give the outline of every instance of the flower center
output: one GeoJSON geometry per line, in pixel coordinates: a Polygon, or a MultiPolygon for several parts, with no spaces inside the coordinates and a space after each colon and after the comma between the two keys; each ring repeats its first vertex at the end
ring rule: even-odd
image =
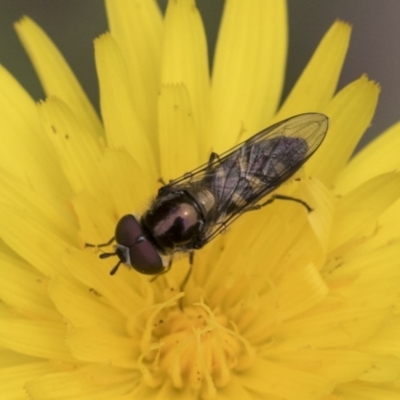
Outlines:
{"type": "Polygon", "coordinates": [[[202,392],[203,397],[209,397],[216,393],[217,387],[223,387],[229,382],[232,372],[242,370],[248,367],[253,356],[254,351],[237,330],[233,322],[229,320],[227,316],[212,310],[202,302],[181,309],[177,306],[169,308],[173,304],[166,302],[162,308],[157,310],[153,318],[149,319],[144,334],[145,341],[141,358],[142,369],[146,383],[152,386],[158,386],[165,378],[170,379],[174,387],[182,389],[187,388],[202,392]]]}

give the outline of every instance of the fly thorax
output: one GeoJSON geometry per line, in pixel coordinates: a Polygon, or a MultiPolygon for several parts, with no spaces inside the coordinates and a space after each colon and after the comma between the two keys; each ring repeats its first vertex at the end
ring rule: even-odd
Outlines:
{"type": "Polygon", "coordinates": [[[192,188],[194,189],[186,190],[186,192],[196,203],[205,218],[209,213],[211,212],[215,205],[215,199],[214,195],[208,190],[206,189],[202,189],[192,188]]]}
{"type": "Polygon", "coordinates": [[[148,232],[152,237],[157,246],[165,254],[172,252],[177,248],[184,246],[200,233],[203,225],[203,221],[201,213],[196,203],[184,192],[180,192],[168,197],[167,199],[157,199],[151,211],[147,212],[142,218],[142,222],[148,232]]]}

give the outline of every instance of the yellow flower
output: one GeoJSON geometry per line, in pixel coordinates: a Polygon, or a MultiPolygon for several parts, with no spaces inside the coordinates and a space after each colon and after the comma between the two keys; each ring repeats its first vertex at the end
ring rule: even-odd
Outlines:
{"type": "Polygon", "coordinates": [[[400,393],[400,298],[399,169],[400,124],[396,125],[349,162],[354,147],[372,119],[380,88],[364,76],[334,94],[349,40],[350,27],[339,20],[329,29],[299,80],[281,108],[277,110],[284,77],[286,50],[286,8],[284,0],[226,1],[211,78],[208,71],[207,49],[201,20],[193,0],[170,0],[164,19],[152,0],[107,0],[110,31],[94,41],[101,98],[101,121],[68,66],[44,32],[26,16],[15,27],[36,69],[46,93],[46,100],[37,105],[4,68],[0,69],[0,92],[2,131],[0,154],[0,250],[1,254],[0,391],[4,399],[227,399],[396,399],[400,393]],[[220,153],[275,122],[303,112],[322,112],[330,117],[330,128],[324,143],[295,179],[278,190],[304,200],[315,209],[309,214],[297,203],[276,201],[273,205],[243,216],[228,230],[195,254],[193,273],[182,294],[179,289],[188,267],[188,257],[175,257],[171,271],[154,281],[128,268],[121,268],[115,276],[108,275],[116,260],[99,260],[96,250],[84,247],[84,243],[103,243],[112,236],[118,219],[127,213],[143,213],[159,186],[158,179],[167,181],[207,161],[211,150],[220,153]]]}

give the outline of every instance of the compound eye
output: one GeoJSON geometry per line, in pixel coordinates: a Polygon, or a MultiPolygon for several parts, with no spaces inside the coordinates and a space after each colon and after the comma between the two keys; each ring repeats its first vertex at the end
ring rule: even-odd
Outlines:
{"type": "Polygon", "coordinates": [[[117,246],[124,255],[122,262],[130,265],[140,273],[152,275],[159,274],[165,270],[161,257],[153,245],[145,237],[141,226],[133,215],[126,215],[120,219],[116,227],[115,236],[117,246]]]}
{"type": "Polygon", "coordinates": [[[141,273],[151,275],[155,275],[160,273],[165,270],[162,260],[159,254],[151,243],[146,240],[136,243],[130,248],[129,253],[132,267],[141,273]]]}

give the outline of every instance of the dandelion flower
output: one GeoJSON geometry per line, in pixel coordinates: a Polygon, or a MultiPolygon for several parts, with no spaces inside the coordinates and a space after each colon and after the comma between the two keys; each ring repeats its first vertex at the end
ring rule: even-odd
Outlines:
{"type": "Polygon", "coordinates": [[[335,93],[350,34],[350,26],[338,20],[325,35],[288,98],[278,110],[286,61],[286,2],[226,0],[211,77],[208,70],[207,49],[201,18],[193,0],[170,0],[164,17],[151,0],[110,0],[106,2],[110,31],[94,41],[101,99],[100,120],[64,59],[43,31],[27,16],[16,24],[16,30],[35,67],[47,97],[37,105],[5,68],[0,68],[0,95],[2,119],[0,229],[1,272],[0,391],[6,399],[227,399],[392,399],[400,395],[400,318],[400,236],[397,224],[400,212],[399,123],[349,161],[355,145],[372,120],[380,88],[364,76],[335,93]],[[109,276],[114,260],[99,260],[97,250],[84,247],[84,243],[103,243],[112,236],[117,220],[125,214],[143,212],[159,187],[159,179],[170,180],[208,160],[210,151],[221,152],[277,121],[304,112],[320,112],[330,117],[330,129],[322,146],[294,179],[278,190],[306,201],[315,210],[309,213],[296,203],[278,202],[243,217],[195,255],[193,273],[182,293],[179,288],[188,268],[187,256],[176,257],[170,272],[151,282],[148,277],[124,267],[114,276],[109,276]]]}

